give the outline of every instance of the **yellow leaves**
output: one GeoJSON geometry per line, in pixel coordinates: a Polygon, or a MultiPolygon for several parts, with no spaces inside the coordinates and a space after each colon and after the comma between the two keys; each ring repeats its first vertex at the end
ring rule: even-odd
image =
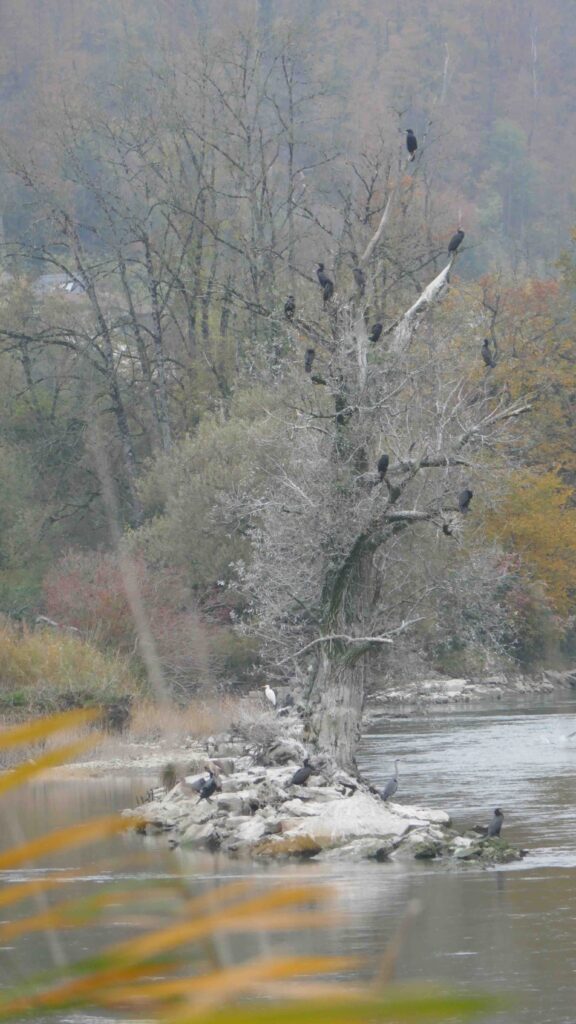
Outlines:
{"type": "Polygon", "coordinates": [[[509,491],[497,512],[488,514],[486,524],[490,534],[518,553],[546,585],[548,598],[559,613],[566,614],[569,609],[571,595],[576,587],[576,510],[571,504],[573,492],[554,472],[539,474],[533,471],[523,471],[513,474],[509,491]]]}

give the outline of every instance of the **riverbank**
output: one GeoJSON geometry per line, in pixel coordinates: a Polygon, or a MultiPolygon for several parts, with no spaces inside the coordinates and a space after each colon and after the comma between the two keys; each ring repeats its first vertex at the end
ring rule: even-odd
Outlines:
{"type": "Polygon", "coordinates": [[[386,716],[389,709],[401,706],[412,707],[441,705],[458,707],[463,704],[505,700],[542,695],[550,695],[558,691],[576,690],[576,671],[555,671],[549,670],[535,676],[528,676],[499,673],[478,678],[433,676],[405,682],[399,685],[392,684],[370,696],[365,713],[365,721],[373,721],[386,716]]]}

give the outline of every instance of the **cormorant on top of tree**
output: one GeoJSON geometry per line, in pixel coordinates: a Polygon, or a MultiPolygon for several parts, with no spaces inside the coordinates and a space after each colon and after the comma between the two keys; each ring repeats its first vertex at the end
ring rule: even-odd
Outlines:
{"type": "Polygon", "coordinates": [[[448,253],[451,254],[456,252],[464,238],[465,232],[459,227],[457,232],[453,235],[449,243],[448,249],[448,253]]]}
{"type": "Polygon", "coordinates": [[[459,511],[464,514],[468,512],[469,508],[473,495],[473,491],[468,488],[464,488],[458,496],[458,501],[459,511]]]}
{"type": "Polygon", "coordinates": [[[364,271],[360,267],[356,266],[353,270],[354,278],[360,294],[362,296],[364,295],[366,283],[366,276],[364,271]]]}
{"type": "Polygon", "coordinates": [[[334,293],[334,283],[326,274],[324,270],[324,264],[319,262],[317,272],[317,277],[323,292],[324,303],[325,302],[331,299],[334,293]]]}
{"type": "Polygon", "coordinates": [[[482,357],[486,367],[493,368],[496,366],[496,361],[490,349],[490,341],[488,338],[484,338],[481,350],[482,357]]]}
{"type": "Polygon", "coordinates": [[[313,364],[315,357],[315,348],[307,348],[305,354],[305,358],[304,367],[306,373],[311,373],[313,364]]]}
{"type": "Polygon", "coordinates": [[[287,320],[292,320],[294,316],[295,310],[295,301],[293,295],[289,295],[285,303],[284,308],[284,314],[287,320]]]}
{"type": "Polygon", "coordinates": [[[405,129],[406,135],[406,145],[410,156],[410,160],[413,161],[415,158],[416,151],[418,147],[417,139],[413,131],[410,127],[409,129],[405,129]]]}
{"type": "Polygon", "coordinates": [[[378,322],[372,326],[370,330],[369,337],[370,342],[375,343],[378,341],[382,333],[383,327],[382,323],[378,322]]]}
{"type": "Polygon", "coordinates": [[[380,456],[377,464],[377,468],[381,483],[383,481],[389,466],[389,455],[385,453],[380,456]]]}

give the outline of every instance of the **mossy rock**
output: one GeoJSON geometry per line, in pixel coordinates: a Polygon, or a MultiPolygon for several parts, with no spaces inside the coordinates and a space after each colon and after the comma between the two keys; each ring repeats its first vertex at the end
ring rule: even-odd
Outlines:
{"type": "Polygon", "coordinates": [[[438,841],[431,839],[422,839],[411,848],[415,859],[429,860],[434,859],[441,854],[442,846],[438,841]]]}
{"type": "Polygon", "coordinates": [[[307,859],[315,856],[322,851],[321,845],[309,835],[288,835],[264,839],[253,847],[253,853],[259,857],[281,858],[292,857],[307,859]]]}
{"type": "Polygon", "coordinates": [[[489,838],[483,840],[480,844],[480,857],[483,862],[493,864],[503,864],[522,860],[526,852],[510,844],[505,840],[501,838],[489,838]]]}

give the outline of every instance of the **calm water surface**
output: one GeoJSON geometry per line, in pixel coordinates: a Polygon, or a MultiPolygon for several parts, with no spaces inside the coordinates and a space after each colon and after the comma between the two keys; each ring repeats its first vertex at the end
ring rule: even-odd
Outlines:
{"type": "MultiPolygon", "coordinates": [[[[518,994],[514,1009],[491,1018],[499,1024],[576,1024],[576,735],[576,695],[570,700],[446,712],[438,709],[422,715],[397,716],[365,736],[360,757],[362,771],[381,784],[391,775],[393,758],[400,758],[400,791],[401,800],[449,810],[458,826],[488,821],[495,805],[505,809],[505,836],[531,851],[525,862],[497,869],[416,863],[265,866],[245,865],[222,858],[168,850],[159,842],[129,835],[100,846],[98,864],[94,851],[80,850],[64,863],[52,860],[49,869],[57,876],[65,868],[80,869],[81,883],[61,882],[73,893],[93,891],[113,877],[161,879],[180,874],[199,890],[247,875],[271,882],[305,878],[334,884],[344,916],[341,925],[322,936],[308,932],[271,942],[270,936],[223,939],[218,954],[226,962],[269,950],[271,945],[304,952],[354,953],[373,958],[383,951],[409,899],[417,897],[423,912],[406,939],[397,974],[400,978],[442,980],[462,987],[518,994]]],[[[15,801],[3,800],[0,844],[130,805],[149,784],[149,779],[73,781],[32,786],[15,801]]],[[[83,932],[32,935],[14,949],[0,949],[0,986],[18,976],[23,964],[48,967],[56,959],[66,961],[130,934],[133,924],[122,910],[112,926],[92,926],[83,932]]],[[[0,883],[9,884],[47,871],[33,867],[0,875],[0,883]]],[[[78,1024],[107,1019],[78,1014],[60,1018],[78,1024]]]]}

